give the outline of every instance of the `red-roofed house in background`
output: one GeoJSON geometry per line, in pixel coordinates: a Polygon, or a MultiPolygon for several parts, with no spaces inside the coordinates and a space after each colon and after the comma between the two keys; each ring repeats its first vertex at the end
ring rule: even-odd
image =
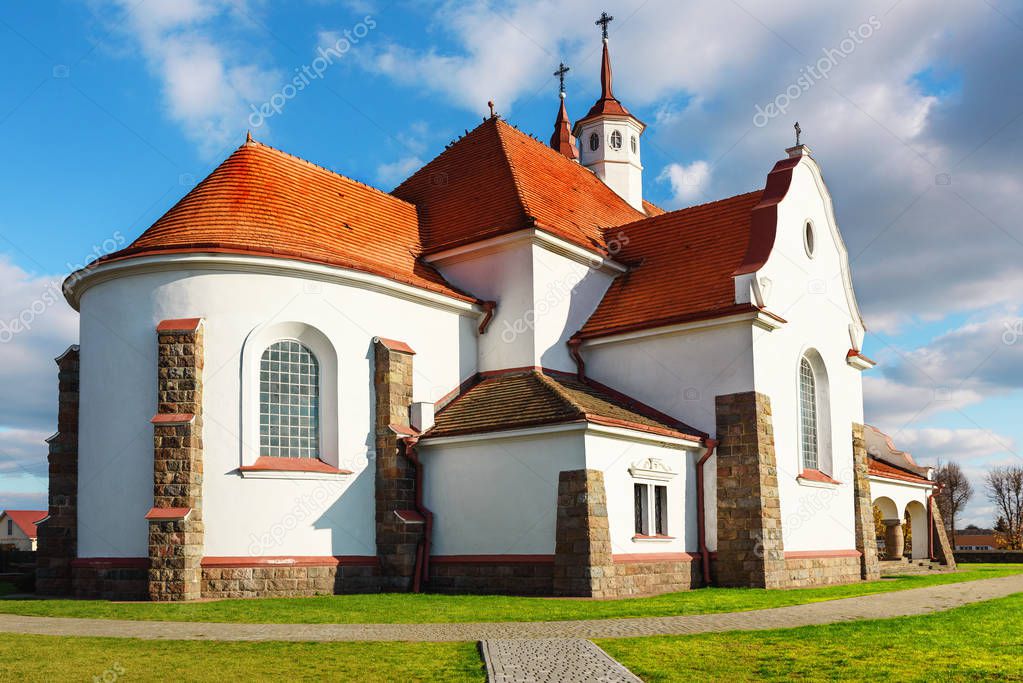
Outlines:
{"type": "Polygon", "coordinates": [[[861,373],[874,365],[862,352],[864,329],[831,199],[810,149],[798,143],[771,169],[763,188],[667,213],[643,199],[640,139],[646,127],[613,95],[610,45],[604,35],[600,97],[573,128],[562,96],[548,147],[493,114],[388,193],[249,139],[128,247],[69,277],[66,298],[80,312],[80,345],[60,358],[60,429],[50,441],[50,512],[40,546],[47,590],[78,595],[172,600],[390,590],[472,591],[610,597],[656,593],[703,585],[783,587],[877,579],[871,485],[926,492],[932,484],[909,463],[869,464],[863,430],[861,373]]]}
{"type": "Polygon", "coordinates": [[[47,510],[5,510],[0,513],[0,548],[10,548],[27,551],[35,551],[38,537],[36,524],[47,516],[47,510]]]}

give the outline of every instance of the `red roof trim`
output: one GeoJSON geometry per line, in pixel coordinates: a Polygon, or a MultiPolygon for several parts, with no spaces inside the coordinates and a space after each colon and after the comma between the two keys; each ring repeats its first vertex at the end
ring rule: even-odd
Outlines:
{"type": "Polygon", "coordinates": [[[805,479],[811,481],[838,485],[842,483],[823,472],[815,469],[803,469],[800,475],[797,476],[797,479],[805,479]]]}
{"type": "Polygon", "coordinates": [[[263,556],[259,557],[235,556],[206,556],[201,559],[201,566],[205,568],[235,568],[284,567],[315,567],[324,566],[328,567],[345,566],[378,566],[379,558],[375,556],[263,556]]]}
{"type": "Polygon", "coordinates": [[[176,319],[165,320],[159,323],[156,328],[157,332],[192,332],[197,331],[203,320],[200,316],[196,318],[176,319]]]}
{"type": "Polygon", "coordinates": [[[745,257],[741,265],[734,271],[733,275],[740,275],[754,272],[763,267],[772,252],[776,237],[778,204],[784,199],[790,188],[794,168],[800,162],[801,156],[778,161],[768,176],[762,200],[753,208],[751,219],[750,237],[745,257]]]}
{"type": "Polygon", "coordinates": [[[310,472],[340,474],[352,474],[352,470],[339,469],[318,459],[308,458],[296,458],[261,456],[256,459],[255,464],[238,467],[238,471],[245,472],[274,471],[291,472],[310,472]]]}
{"type": "Polygon", "coordinates": [[[744,313],[762,313],[784,324],[787,320],[773,313],[750,304],[735,304],[726,308],[713,309],[699,312],[665,317],[651,320],[601,329],[591,332],[577,332],[571,339],[584,340],[598,338],[663,327],[668,327],[685,323],[716,319],[744,313]]]}
{"type": "Polygon", "coordinates": [[[861,556],[861,552],[853,548],[848,550],[830,550],[790,551],[784,551],[784,559],[818,559],[841,558],[857,558],[861,556]]]}
{"type": "Polygon", "coordinates": [[[516,555],[512,554],[492,554],[490,555],[457,555],[435,556],[430,557],[430,563],[441,564],[553,564],[555,555],[529,554],[516,555]]]}
{"type": "Polygon", "coordinates": [[[416,352],[405,342],[379,337],[374,338],[388,349],[392,351],[415,355],[416,352]]]}
{"type": "Polygon", "coordinates": [[[876,361],[863,354],[857,349],[850,349],[847,353],[846,359],[856,357],[861,359],[864,361],[873,365],[877,365],[876,361]]]}
{"type": "Polygon", "coordinates": [[[151,418],[151,423],[155,425],[162,425],[166,426],[191,424],[195,420],[195,415],[191,413],[158,413],[151,418]]]}
{"type": "Polygon", "coordinates": [[[192,508],[186,507],[164,508],[152,507],[146,514],[144,518],[151,521],[171,521],[184,520],[189,514],[192,508]]]}
{"type": "Polygon", "coordinates": [[[421,524],[425,522],[425,518],[422,514],[415,510],[407,510],[396,510],[394,513],[400,521],[406,524],[421,524]]]}
{"type": "Polygon", "coordinates": [[[634,553],[612,554],[613,564],[649,563],[664,562],[691,562],[697,559],[694,555],[684,552],[673,552],[669,553],[634,553]]]}
{"type": "Polygon", "coordinates": [[[871,456],[868,459],[868,474],[884,478],[895,480],[926,484],[937,487],[937,483],[917,474],[908,471],[891,464],[875,458],[871,456]]]}

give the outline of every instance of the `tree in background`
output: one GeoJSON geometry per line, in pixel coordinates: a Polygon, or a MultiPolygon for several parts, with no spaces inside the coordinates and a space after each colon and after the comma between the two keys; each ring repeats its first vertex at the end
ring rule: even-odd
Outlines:
{"type": "Polygon", "coordinates": [[[1004,529],[1000,534],[1007,550],[1023,550],[1023,467],[1019,466],[994,467],[987,475],[985,481],[988,499],[995,505],[1004,529]]]}
{"type": "Polygon", "coordinates": [[[946,530],[950,537],[952,547],[956,548],[956,519],[959,512],[963,510],[973,493],[973,488],[961,467],[955,461],[943,464],[939,462],[935,470],[935,479],[940,487],[935,497],[941,515],[946,525],[946,530]]]}

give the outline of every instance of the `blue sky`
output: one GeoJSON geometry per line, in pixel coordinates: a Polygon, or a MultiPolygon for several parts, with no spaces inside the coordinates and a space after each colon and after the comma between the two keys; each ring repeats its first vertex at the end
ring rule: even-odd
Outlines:
{"type": "Polygon", "coordinates": [[[869,333],[865,351],[883,363],[865,381],[867,420],[888,431],[921,461],[957,458],[970,473],[977,489],[968,519],[984,525],[991,520],[979,478],[988,465],[1019,462],[1023,329],[1020,318],[1023,194],[1023,94],[1010,78],[1023,58],[1023,11],[1008,2],[950,5],[935,13],[932,3],[913,0],[843,3],[610,1],[599,7],[582,0],[436,3],[314,0],[277,5],[258,0],[94,0],[86,2],[9,3],[0,8],[0,136],[4,143],[0,203],[0,324],[31,313],[29,329],[9,338],[0,334],[0,508],[40,505],[45,487],[44,438],[55,429],[55,356],[76,339],[76,317],[63,302],[49,303],[46,294],[70,269],[137,236],[244,140],[246,128],[264,142],[387,190],[482,118],[489,98],[513,124],[546,140],[558,105],[553,71],[561,60],[568,62],[568,113],[581,117],[597,94],[600,40],[592,19],[604,8],[617,17],[610,29],[616,93],[649,127],[644,137],[645,196],[669,208],[680,207],[754,189],[792,139],[791,124],[798,118],[834,195],[869,333]],[[315,67],[319,49],[342,45],[344,52],[292,96],[284,86],[315,67]],[[799,85],[799,76],[831,54],[828,76],[799,85]],[[758,126],[753,114],[772,102],[786,111],[758,126]],[[261,121],[252,112],[276,100],[280,110],[261,121]]]}

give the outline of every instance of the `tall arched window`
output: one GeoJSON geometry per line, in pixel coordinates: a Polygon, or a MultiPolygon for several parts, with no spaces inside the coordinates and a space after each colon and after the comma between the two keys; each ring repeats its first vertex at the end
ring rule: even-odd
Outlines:
{"type": "Polygon", "coordinates": [[[813,368],[808,358],[804,356],[801,358],[799,370],[799,403],[800,437],[802,464],[804,469],[819,469],[819,439],[817,383],[813,368]]]}
{"type": "Polygon", "coordinates": [[[306,346],[295,340],[282,340],[274,343],[263,352],[260,363],[260,455],[272,457],[319,458],[319,365],[315,356],[306,346]]]}

